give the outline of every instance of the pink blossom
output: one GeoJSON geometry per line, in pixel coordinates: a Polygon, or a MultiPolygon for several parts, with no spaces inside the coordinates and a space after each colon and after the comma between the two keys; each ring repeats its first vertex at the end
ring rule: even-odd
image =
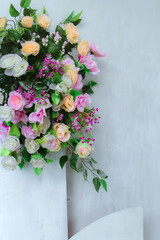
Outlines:
{"type": "Polygon", "coordinates": [[[73,89],[78,90],[82,89],[83,85],[82,81],[81,83],[82,79],[82,77],[79,73],[78,76],[78,77],[76,82],[74,86],[73,85],[73,89]]]}
{"type": "Polygon", "coordinates": [[[92,101],[91,100],[90,96],[86,93],[84,95],[80,95],[76,97],[75,101],[75,105],[77,108],[79,112],[83,112],[85,107],[90,105],[92,101]]]}
{"type": "Polygon", "coordinates": [[[10,130],[10,127],[9,126],[5,126],[2,121],[1,123],[0,121],[0,142],[3,142],[8,135],[10,130]]]}
{"type": "Polygon", "coordinates": [[[98,74],[100,73],[100,69],[99,69],[97,64],[92,58],[91,54],[89,53],[85,56],[84,57],[79,55],[80,63],[84,64],[89,71],[90,69],[90,72],[94,75],[98,74]]]}
{"type": "Polygon", "coordinates": [[[21,121],[25,124],[26,124],[28,119],[25,111],[24,110],[20,111],[18,110],[14,112],[15,114],[14,113],[14,118],[12,120],[13,123],[16,124],[20,122],[21,121]]]}
{"type": "Polygon", "coordinates": [[[27,138],[35,139],[37,136],[35,130],[31,127],[33,126],[23,126],[21,130],[22,135],[23,135],[27,138]]]}
{"type": "Polygon", "coordinates": [[[61,62],[63,65],[70,64],[74,65],[74,61],[69,57],[67,57],[61,62]]]}
{"type": "Polygon", "coordinates": [[[35,95],[29,92],[25,92],[23,93],[23,97],[25,100],[25,106],[23,107],[27,108],[31,108],[36,101],[34,96],[35,95]]]}
{"type": "Polygon", "coordinates": [[[95,57],[106,57],[107,54],[100,49],[95,43],[93,40],[90,44],[90,49],[92,53],[93,53],[95,57]]]}
{"type": "Polygon", "coordinates": [[[45,107],[43,106],[44,107],[39,107],[35,110],[37,111],[32,113],[29,115],[29,121],[32,123],[38,122],[42,124],[43,124],[43,117],[46,116],[45,107]]]}
{"type": "Polygon", "coordinates": [[[13,91],[11,92],[10,92],[8,100],[8,105],[15,110],[20,110],[20,112],[23,108],[25,103],[25,101],[20,93],[16,92],[17,91],[13,91]]]}

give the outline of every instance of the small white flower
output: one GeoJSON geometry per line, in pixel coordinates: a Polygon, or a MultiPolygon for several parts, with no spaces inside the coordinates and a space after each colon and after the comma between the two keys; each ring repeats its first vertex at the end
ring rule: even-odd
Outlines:
{"type": "Polygon", "coordinates": [[[13,69],[12,75],[15,77],[19,77],[25,74],[27,70],[29,65],[27,61],[23,59],[24,60],[22,60],[19,62],[17,62],[13,69]]]}
{"type": "Polygon", "coordinates": [[[14,151],[20,147],[20,143],[18,138],[14,136],[7,136],[3,144],[3,147],[7,149],[7,150],[14,151]]]}
{"type": "Polygon", "coordinates": [[[25,146],[28,152],[28,153],[32,154],[38,151],[38,150],[40,146],[37,142],[32,139],[27,138],[25,141],[25,146]]]}
{"type": "Polygon", "coordinates": [[[0,119],[2,119],[4,121],[11,121],[12,120],[14,116],[14,112],[12,108],[8,106],[0,106],[0,119]]]}
{"type": "Polygon", "coordinates": [[[21,57],[19,55],[15,54],[9,54],[2,56],[0,60],[0,68],[8,69],[12,69],[15,65],[17,62],[21,61],[21,57]]]}
{"type": "Polygon", "coordinates": [[[52,107],[52,105],[47,97],[46,99],[42,100],[42,102],[41,106],[44,106],[46,110],[47,109],[52,107]]]}
{"type": "Polygon", "coordinates": [[[40,124],[38,127],[38,131],[40,131],[40,133],[45,134],[46,134],[46,133],[49,128],[51,123],[50,122],[49,118],[45,117],[43,119],[43,124],[40,124]]]}
{"type": "Polygon", "coordinates": [[[0,91],[0,104],[3,104],[4,96],[0,91]]]}
{"type": "Polygon", "coordinates": [[[35,168],[40,168],[38,169],[44,168],[45,164],[45,160],[43,159],[42,158],[37,160],[38,159],[34,159],[32,158],[30,163],[32,163],[34,169],[35,168]]]}
{"type": "Polygon", "coordinates": [[[2,162],[1,162],[3,167],[8,170],[13,170],[17,167],[18,163],[14,157],[12,156],[5,156],[7,157],[3,157],[2,162]]]}

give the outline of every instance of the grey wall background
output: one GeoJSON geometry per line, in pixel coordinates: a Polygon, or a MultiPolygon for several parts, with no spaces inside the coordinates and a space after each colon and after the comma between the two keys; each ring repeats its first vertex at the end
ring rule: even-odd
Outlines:
{"type": "MultiPolygon", "coordinates": [[[[105,170],[109,176],[108,183],[108,194],[101,191],[98,195],[90,184],[84,184],[81,176],[68,169],[68,203],[69,225],[69,235],[72,235],[90,223],[107,214],[130,207],[137,206],[144,206],[144,222],[145,240],[159,240],[160,203],[160,152],[159,148],[160,140],[160,116],[159,112],[160,106],[160,30],[160,4],[159,0],[85,0],[78,1],[72,0],[47,1],[37,0],[32,0],[32,6],[40,10],[44,4],[49,11],[49,14],[52,18],[52,27],[54,27],[74,9],[78,12],[83,9],[83,21],[80,26],[81,37],[89,41],[93,39],[105,50],[108,52],[108,58],[99,61],[99,65],[101,69],[101,73],[98,77],[99,85],[95,90],[95,94],[93,97],[93,104],[101,108],[100,112],[102,116],[101,125],[95,128],[95,133],[96,139],[94,156],[100,161],[99,166],[105,170]]],[[[1,2],[1,13],[6,14],[11,0],[6,0],[1,2]]],[[[20,1],[14,0],[16,7],[20,1]]]]}

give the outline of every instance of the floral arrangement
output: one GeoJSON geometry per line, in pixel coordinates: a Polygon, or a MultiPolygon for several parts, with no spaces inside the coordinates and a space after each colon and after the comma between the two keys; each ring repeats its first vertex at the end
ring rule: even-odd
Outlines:
{"type": "Polygon", "coordinates": [[[48,153],[60,151],[61,148],[66,148],[66,154],[61,157],[59,161],[62,168],[67,161],[73,170],[82,173],[86,182],[89,170],[93,176],[93,184],[98,192],[101,186],[107,191],[106,175],[102,170],[95,168],[95,164],[97,163],[91,155],[95,139],[92,137],[91,132],[94,124],[99,124],[98,108],[89,108],[92,101],[90,96],[93,92],[92,88],[98,83],[91,80],[85,82],[85,75],[94,76],[100,72],[95,58],[104,57],[106,54],[93,42],[89,43],[80,38],[77,26],[80,22],[81,12],[75,16],[74,11],[64,20],[57,26],[54,32],[49,31],[51,20],[46,14],[45,7],[39,15],[35,9],[30,8],[31,0],[21,0],[19,12],[11,3],[9,13],[14,19],[10,20],[5,17],[0,18],[0,141],[2,146],[1,150],[2,166],[8,170],[14,170],[18,165],[21,170],[27,162],[31,164],[36,174],[40,175],[46,163],[54,162],[49,157],[48,153]]]}

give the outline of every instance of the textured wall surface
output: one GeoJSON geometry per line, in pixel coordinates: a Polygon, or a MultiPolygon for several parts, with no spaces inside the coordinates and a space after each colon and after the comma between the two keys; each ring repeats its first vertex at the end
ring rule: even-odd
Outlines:
{"type": "MultiPolygon", "coordinates": [[[[160,158],[160,116],[159,112],[160,106],[160,33],[159,29],[160,17],[160,0],[83,0],[79,1],[71,0],[61,0],[57,1],[49,0],[45,1],[39,0],[32,0],[32,6],[36,8],[41,9],[44,3],[52,19],[53,27],[70,13],[74,8],[77,12],[83,9],[83,21],[80,26],[81,37],[89,41],[93,39],[104,49],[108,52],[108,57],[103,60],[99,60],[99,65],[102,71],[98,77],[99,85],[95,90],[95,94],[93,98],[93,104],[101,108],[100,112],[102,116],[101,125],[95,128],[96,141],[95,146],[96,150],[94,154],[96,158],[100,162],[99,166],[105,170],[109,176],[108,183],[108,194],[101,191],[98,195],[90,184],[84,184],[81,176],[68,169],[68,198],[69,228],[70,236],[77,232],[90,223],[112,212],[135,206],[144,206],[144,220],[145,240],[159,240],[160,204],[160,178],[159,180],[160,158]]],[[[11,0],[1,1],[0,15],[6,15],[11,0]]],[[[6,181],[6,176],[1,175],[0,193],[2,197],[2,186],[7,188],[6,181]]],[[[12,200],[10,195],[6,199],[7,202],[12,200]]],[[[14,0],[15,5],[18,5],[19,0],[14,0]]],[[[1,210],[3,203],[1,198],[1,210]]],[[[27,191],[22,188],[24,193],[27,191]]],[[[52,194],[53,202],[54,205],[54,198],[52,194]]],[[[52,224],[54,233],[54,224],[52,224]]],[[[44,211],[44,215],[48,214],[44,211]]]]}

